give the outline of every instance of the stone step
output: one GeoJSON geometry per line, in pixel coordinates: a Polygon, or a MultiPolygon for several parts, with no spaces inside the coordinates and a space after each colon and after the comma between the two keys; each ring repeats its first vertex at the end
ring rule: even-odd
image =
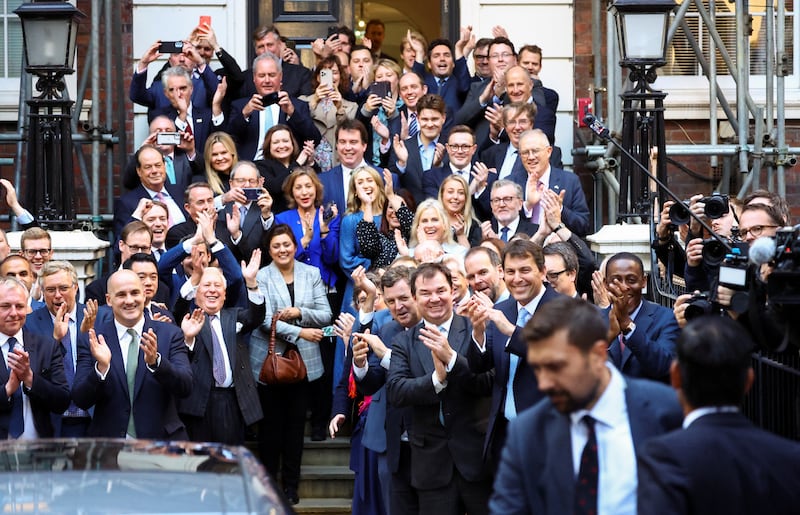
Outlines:
{"type": "Polygon", "coordinates": [[[350,442],[349,437],[338,437],[332,440],[328,439],[316,442],[307,437],[304,440],[304,448],[302,460],[302,465],[315,466],[348,466],[350,458],[350,442]]]}
{"type": "Polygon", "coordinates": [[[294,509],[297,514],[310,515],[349,515],[352,513],[351,498],[301,498],[300,503],[294,506],[294,509]]]}
{"type": "Polygon", "coordinates": [[[329,466],[316,465],[312,466],[301,466],[301,473],[299,490],[298,494],[301,499],[308,498],[352,498],[354,491],[354,473],[346,466],[329,466]]]}

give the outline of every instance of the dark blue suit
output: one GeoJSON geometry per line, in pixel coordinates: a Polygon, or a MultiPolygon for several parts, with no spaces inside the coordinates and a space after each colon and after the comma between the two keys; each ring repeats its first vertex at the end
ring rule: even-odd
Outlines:
{"type": "Polygon", "coordinates": [[[146,320],[142,332],[154,329],[158,339],[158,351],[161,355],[161,363],[154,372],[149,371],[145,363],[143,351],[139,350],[134,391],[134,402],[131,408],[127,378],[116,329],[114,323],[96,324],[95,329],[98,335],[103,335],[111,353],[110,367],[105,380],[101,380],[95,370],[95,361],[87,341],[79,345],[75,380],[72,391],[73,400],[80,408],[87,409],[95,405],[94,416],[88,432],[89,436],[122,438],[126,436],[129,417],[133,408],[137,438],[166,439],[187,439],[187,434],[176,410],[176,399],[189,396],[192,386],[192,371],[182,331],[171,324],[146,320]]]}
{"type": "MultiPolygon", "coordinates": [[[[505,441],[504,421],[505,405],[510,368],[510,352],[518,355],[520,359],[513,383],[514,398],[517,414],[532,406],[542,398],[532,367],[527,366],[527,345],[522,335],[523,328],[518,326],[510,338],[499,331],[495,323],[489,322],[485,330],[486,344],[485,352],[481,353],[474,341],[465,354],[473,372],[484,372],[494,369],[494,376],[491,405],[485,442],[483,447],[485,459],[491,457],[496,465],[499,459],[502,446],[505,441]],[[501,421],[499,431],[497,425],[501,421]]],[[[508,321],[516,324],[519,312],[517,300],[512,297],[496,304],[495,308],[501,311],[508,321]]],[[[543,286],[545,290],[539,306],[561,295],[548,286],[543,286]]]]}
{"type": "MultiPolygon", "coordinates": [[[[245,119],[242,113],[244,106],[249,102],[251,96],[232,101],[231,108],[231,116],[227,126],[227,131],[236,141],[239,158],[243,160],[253,160],[257,152],[258,147],[261,111],[256,110],[251,113],[249,119],[245,119]]],[[[278,120],[273,120],[274,124],[286,124],[291,130],[299,145],[308,140],[313,140],[315,145],[319,143],[321,136],[312,119],[306,102],[294,98],[290,98],[295,110],[294,114],[289,119],[282,109],[278,109],[278,120]]]]}
{"type": "MultiPolygon", "coordinates": [[[[212,257],[217,260],[220,268],[227,281],[227,292],[225,306],[229,307],[237,305],[244,307],[247,301],[247,293],[245,287],[240,265],[229,248],[223,245],[221,249],[212,253],[212,257]]],[[[177,244],[164,253],[158,263],[159,285],[166,284],[171,286],[170,291],[169,306],[174,306],[183,285],[187,278],[180,263],[188,256],[182,244],[177,244]]]]}
{"type": "MultiPolygon", "coordinates": [[[[495,478],[494,489],[489,506],[492,514],[526,514],[561,515],[573,512],[575,481],[569,416],[558,412],[549,399],[544,399],[534,407],[522,413],[510,424],[500,466],[495,478]]],[[[648,439],[679,427],[682,419],[682,412],[674,390],[664,385],[644,380],[626,379],[625,396],[632,440],[635,448],[639,448],[648,439]]]]}
{"type": "MultiPolygon", "coordinates": [[[[62,355],[51,335],[49,337],[23,329],[22,337],[25,351],[29,353],[30,366],[33,372],[33,382],[30,391],[21,386],[17,393],[9,397],[0,394],[0,439],[6,440],[9,436],[9,429],[13,408],[15,403],[24,401],[22,396],[27,395],[29,400],[36,432],[40,438],[53,438],[55,434],[50,414],[60,415],[68,408],[70,399],[69,390],[64,371],[62,355]]],[[[9,371],[4,358],[0,353],[0,384],[5,385],[9,379],[9,371]]]]}
{"type": "MultiPolygon", "coordinates": [[[[329,233],[325,238],[321,238],[318,216],[314,216],[314,234],[307,248],[298,245],[295,256],[297,260],[319,268],[321,276],[326,285],[331,286],[335,284],[339,258],[339,227],[344,209],[340,208],[340,214],[331,220],[328,225],[329,233]]],[[[275,214],[275,224],[287,224],[292,230],[298,242],[303,238],[303,228],[298,209],[292,209],[275,214]]]]}
{"type": "MultiPolygon", "coordinates": [[[[192,103],[191,112],[192,121],[191,126],[195,144],[196,151],[199,156],[203,156],[206,141],[211,133],[225,129],[224,120],[219,126],[215,126],[212,121],[213,113],[211,108],[192,103]]],[[[151,111],[153,118],[164,115],[174,122],[178,117],[178,112],[171,104],[151,111]]]]}
{"type": "MultiPolygon", "coordinates": [[[[126,224],[134,220],[132,216],[140,200],[144,198],[148,199],[152,198],[147,190],[141,185],[116,199],[114,206],[114,214],[113,227],[115,236],[118,238],[122,230],[126,224]]],[[[186,218],[189,219],[188,215],[185,211],[183,205],[184,192],[179,190],[177,186],[172,184],[165,184],[164,187],[175,202],[180,208],[186,218]]]]}
{"type": "MultiPolygon", "coordinates": [[[[644,299],[642,306],[634,321],[636,329],[630,337],[625,339],[625,349],[621,354],[619,338],[615,338],[611,343],[608,354],[609,359],[623,374],[634,377],[642,377],[660,381],[668,382],[670,366],[675,356],[675,343],[680,333],[680,329],[674,316],[672,310],[644,299]]],[[[603,312],[608,317],[608,308],[603,312]]]]}
{"type": "Polygon", "coordinates": [[[440,87],[435,76],[427,71],[425,67],[422,63],[414,63],[413,70],[423,77],[429,94],[437,94],[443,98],[446,104],[454,111],[458,111],[461,107],[472,83],[470,77],[466,59],[463,57],[455,60],[453,72],[446,80],[444,84],[440,87]]]}
{"type": "MultiPolygon", "coordinates": [[[[164,92],[164,88],[160,78],[161,72],[170,66],[165,65],[155,77],[150,87],[147,87],[147,71],[133,74],[129,90],[129,98],[133,102],[148,108],[148,122],[152,121],[157,115],[159,109],[168,107],[171,105],[164,92]]],[[[220,81],[210,67],[206,66],[204,72],[198,76],[193,75],[192,80],[193,89],[191,100],[193,105],[209,107],[220,81]]],[[[198,147],[201,155],[203,147],[198,147]]]]}
{"type": "Polygon", "coordinates": [[[787,515],[797,513],[800,506],[800,445],[758,428],[739,413],[711,413],[698,418],[686,430],[679,430],[650,440],[638,450],[638,512],[645,514],[756,514],[787,515]]]}
{"type": "MultiPolygon", "coordinates": [[[[573,232],[582,238],[589,232],[589,211],[586,199],[579,180],[578,176],[574,173],[551,167],[548,188],[558,194],[565,192],[561,215],[563,223],[573,232]]],[[[520,185],[524,193],[528,177],[527,171],[523,168],[521,173],[516,168],[508,178],[520,185]]]]}

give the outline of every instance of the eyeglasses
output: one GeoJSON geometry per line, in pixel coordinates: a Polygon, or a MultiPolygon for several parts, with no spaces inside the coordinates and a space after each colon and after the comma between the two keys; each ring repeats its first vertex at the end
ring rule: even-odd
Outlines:
{"type": "Polygon", "coordinates": [[[152,250],[150,246],[145,247],[143,246],[135,246],[129,245],[126,242],[125,245],[134,253],[141,253],[150,254],[152,250]]]}
{"type": "Polygon", "coordinates": [[[558,272],[548,272],[546,273],[546,277],[549,282],[553,282],[557,281],[561,274],[562,274],[568,271],[564,269],[558,272]]]}
{"type": "Polygon", "coordinates": [[[50,295],[54,295],[57,291],[64,295],[73,289],[75,285],[60,285],[56,287],[48,287],[44,288],[45,293],[50,295]]]}
{"type": "Polygon", "coordinates": [[[32,258],[39,254],[43,257],[49,256],[53,249],[26,249],[22,251],[27,258],[32,258]]]}
{"type": "Polygon", "coordinates": [[[514,56],[514,54],[509,52],[504,52],[502,53],[494,53],[489,56],[490,59],[495,60],[502,58],[503,59],[508,59],[514,56]]]}
{"type": "Polygon", "coordinates": [[[761,236],[765,228],[775,228],[779,225],[756,225],[748,229],[740,228],[739,231],[740,237],[744,239],[749,234],[756,238],[761,236]]]}
{"type": "Polygon", "coordinates": [[[488,54],[479,54],[475,53],[477,54],[473,54],[474,58],[476,61],[481,60],[488,60],[489,58],[488,54]]]}
{"type": "Polygon", "coordinates": [[[534,156],[539,154],[544,151],[550,147],[545,147],[543,148],[525,149],[521,149],[519,150],[519,154],[526,157],[530,156],[534,156]]]}
{"type": "Polygon", "coordinates": [[[255,186],[257,186],[259,182],[259,178],[243,179],[245,178],[234,178],[229,180],[233,184],[245,184],[255,186]]]}
{"type": "Polygon", "coordinates": [[[452,151],[455,152],[466,152],[470,150],[474,145],[462,144],[459,145],[455,144],[447,144],[447,148],[452,151]]]}
{"type": "Polygon", "coordinates": [[[505,204],[510,204],[514,201],[518,199],[519,199],[519,197],[513,196],[508,196],[510,197],[495,198],[490,201],[492,205],[496,205],[494,206],[505,204]]]}

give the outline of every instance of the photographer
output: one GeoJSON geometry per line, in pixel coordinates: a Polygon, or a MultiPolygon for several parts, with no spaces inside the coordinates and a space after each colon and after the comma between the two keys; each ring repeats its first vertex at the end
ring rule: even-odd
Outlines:
{"type": "Polygon", "coordinates": [[[680,240],[680,235],[676,233],[678,227],[672,220],[670,214],[676,201],[669,200],[664,202],[658,223],[655,229],[655,234],[652,241],[652,247],[655,251],[658,261],[666,267],[668,275],[676,275],[680,277],[684,277],[684,271],[686,264],[686,253],[680,240]]]}
{"type": "MultiPolygon", "coordinates": [[[[694,290],[709,291],[713,288],[721,259],[720,252],[725,252],[718,242],[712,239],[706,239],[698,237],[689,240],[686,249],[686,263],[684,274],[687,289],[694,290]]],[[[705,209],[705,203],[698,202],[694,205],[703,204],[704,208],[703,215],[710,224],[712,229],[715,233],[731,242],[737,241],[738,233],[733,232],[734,227],[738,225],[738,216],[739,204],[737,199],[730,199],[726,196],[713,196],[728,207],[721,216],[716,216],[722,209],[717,206],[717,210],[713,210],[709,214],[705,209]]]]}

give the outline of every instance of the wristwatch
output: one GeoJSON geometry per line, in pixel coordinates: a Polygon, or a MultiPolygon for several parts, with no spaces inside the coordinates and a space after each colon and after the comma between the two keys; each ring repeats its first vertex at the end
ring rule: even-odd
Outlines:
{"type": "Polygon", "coordinates": [[[624,329],[620,330],[623,335],[623,336],[627,336],[633,332],[636,328],[635,322],[631,321],[628,326],[624,329]]]}
{"type": "Polygon", "coordinates": [[[566,227],[564,223],[562,222],[563,223],[559,223],[553,230],[554,233],[556,233],[562,229],[563,229],[566,227]]]}

